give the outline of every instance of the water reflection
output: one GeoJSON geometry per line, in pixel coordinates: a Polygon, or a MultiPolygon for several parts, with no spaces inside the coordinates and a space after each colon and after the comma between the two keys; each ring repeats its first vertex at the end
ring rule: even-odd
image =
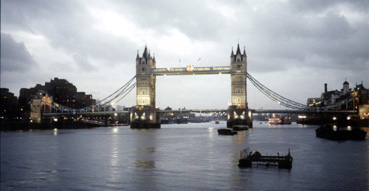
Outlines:
{"type": "Polygon", "coordinates": [[[119,151],[117,147],[113,147],[111,150],[110,155],[111,153],[110,158],[110,166],[118,166],[119,162],[119,151]]]}
{"type": "Polygon", "coordinates": [[[119,128],[117,127],[113,127],[115,128],[112,128],[113,133],[115,133],[115,134],[119,132],[119,128]]]}
{"type": "Polygon", "coordinates": [[[215,128],[211,127],[209,129],[208,127],[209,136],[211,139],[214,135],[214,132],[218,132],[213,130],[215,130],[215,128]]]}
{"type": "Polygon", "coordinates": [[[108,162],[109,168],[109,173],[107,174],[111,175],[107,177],[107,182],[108,180],[107,186],[112,187],[113,187],[118,184],[120,184],[120,180],[122,179],[122,173],[119,169],[118,167],[121,166],[122,161],[121,160],[122,144],[123,146],[122,140],[120,135],[119,137],[119,131],[118,127],[114,127],[111,134],[109,134],[110,138],[107,142],[108,146],[108,149],[110,146],[108,158],[109,164],[108,162]]]}
{"type": "Polygon", "coordinates": [[[146,153],[151,153],[155,152],[155,147],[146,147],[142,148],[138,148],[138,150],[143,152],[146,153]]]}
{"type": "Polygon", "coordinates": [[[136,168],[152,169],[155,168],[155,161],[138,160],[137,160],[136,160],[135,164],[136,168]]]}

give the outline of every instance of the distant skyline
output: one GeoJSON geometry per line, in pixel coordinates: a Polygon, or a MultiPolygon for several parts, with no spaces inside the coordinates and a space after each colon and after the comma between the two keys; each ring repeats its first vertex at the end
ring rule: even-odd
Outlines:
{"type": "MultiPolygon", "coordinates": [[[[236,0],[224,1],[169,1],[159,0],[155,1],[71,0],[56,1],[34,0],[1,0],[1,88],[7,88],[18,97],[20,88],[30,88],[49,81],[55,77],[67,80],[75,85],[78,91],[93,95],[93,99],[102,99],[115,91],[135,75],[135,59],[138,51],[141,56],[146,45],[155,56],[158,68],[194,66],[226,66],[230,64],[230,56],[232,49],[236,49],[239,42],[242,51],[245,47],[248,58],[248,72],[265,86],[290,99],[305,104],[308,97],[319,97],[324,90],[324,83],[328,83],[328,90],[340,90],[345,79],[350,83],[350,89],[361,82],[369,89],[369,2],[365,0],[309,1],[292,1],[284,0],[276,1],[258,0],[240,1],[236,0]]],[[[203,76],[175,76],[157,77],[156,102],[157,106],[163,109],[169,106],[175,109],[180,108],[225,109],[231,98],[230,75],[205,75],[203,76]]],[[[248,103],[250,108],[285,108],[271,101],[261,93],[248,81],[248,103]]],[[[117,104],[131,106],[135,105],[135,90],[117,104]]]]}

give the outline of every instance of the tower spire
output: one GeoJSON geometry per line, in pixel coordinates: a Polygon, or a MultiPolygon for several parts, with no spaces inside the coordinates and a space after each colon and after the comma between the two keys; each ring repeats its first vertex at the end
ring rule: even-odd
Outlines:
{"type": "Polygon", "coordinates": [[[238,54],[242,55],[241,54],[240,48],[238,43],[237,48],[236,55],[238,54]]]}
{"type": "Polygon", "coordinates": [[[145,47],[144,52],[142,57],[147,59],[148,58],[148,54],[147,45],[145,45],[145,47]]]}

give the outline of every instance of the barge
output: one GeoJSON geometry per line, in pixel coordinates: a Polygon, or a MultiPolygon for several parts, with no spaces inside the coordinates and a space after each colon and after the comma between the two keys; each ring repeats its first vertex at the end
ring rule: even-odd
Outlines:
{"type": "Polygon", "coordinates": [[[261,155],[261,153],[257,151],[253,152],[250,152],[249,149],[245,149],[240,152],[240,158],[238,166],[241,167],[251,167],[253,163],[257,165],[261,165],[269,167],[270,166],[278,166],[279,168],[290,169],[292,168],[293,157],[290,154],[290,150],[289,150],[287,155],[283,156],[279,156],[279,152],[277,156],[265,156],[261,155]]]}

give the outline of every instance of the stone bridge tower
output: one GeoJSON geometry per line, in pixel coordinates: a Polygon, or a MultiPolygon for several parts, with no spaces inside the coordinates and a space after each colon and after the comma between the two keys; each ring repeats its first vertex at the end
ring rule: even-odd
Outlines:
{"type": "Polygon", "coordinates": [[[141,58],[137,52],[136,63],[136,107],[131,110],[130,116],[131,124],[131,128],[160,128],[160,117],[157,112],[155,103],[156,95],[156,76],[152,73],[152,69],[156,68],[156,62],[155,57],[151,57],[150,53],[145,45],[145,49],[141,58]]]}
{"type": "Polygon", "coordinates": [[[230,58],[231,72],[231,106],[229,106],[227,113],[227,127],[231,127],[234,125],[247,125],[252,128],[252,117],[251,113],[248,108],[247,97],[247,57],[245,49],[242,54],[238,43],[236,54],[232,51],[230,58]]]}
{"type": "Polygon", "coordinates": [[[137,84],[136,95],[137,99],[136,100],[136,105],[139,106],[146,106],[155,108],[155,92],[156,76],[155,76],[151,73],[151,69],[156,68],[156,63],[155,58],[151,57],[150,52],[149,53],[146,46],[143,54],[140,58],[138,53],[136,59],[136,80],[137,84]]]}

